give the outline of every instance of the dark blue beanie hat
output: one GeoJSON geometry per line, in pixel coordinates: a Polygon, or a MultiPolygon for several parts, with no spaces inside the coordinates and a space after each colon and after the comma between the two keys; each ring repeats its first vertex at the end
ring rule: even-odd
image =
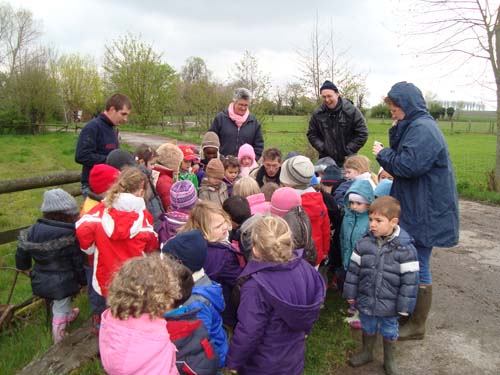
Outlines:
{"type": "Polygon", "coordinates": [[[330,81],[326,80],[323,84],[320,89],[320,94],[321,92],[321,91],[325,89],[329,89],[334,91],[338,93],[338,89],[336,85],[330,81]]]}
{"type": "Polygon", "coordinates": [[[342,179],[342,172],[340,168],[336,165],[330,165],[332,166],[328,166],[324,171],[324,174],[321,179],[321,184],[328,186],[332,186],[338,181],[342,179]]]}
{"type": "Polygon", "coordinates": [[[204,238],[200,230],[194,230],[186,232],[177,235],[168,241],[162,248],[162,252],[169,254],[177,258],[188,268],[193,272],[199,271],[203,266],[207,257],[208,247],[207,242],[204,238]]]}

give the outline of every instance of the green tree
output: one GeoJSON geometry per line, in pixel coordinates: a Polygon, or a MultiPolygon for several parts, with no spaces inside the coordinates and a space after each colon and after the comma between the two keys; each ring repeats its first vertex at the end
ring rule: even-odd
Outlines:
{"type": "Polygon", "coordinates": [[[450,122],[453,117],[455,111],[454,107],[450,107],[446,108],[446,113],[448,117],[448,119],[450,122]]]}
{"type": "Polygon", "coordinates": [[[391,115],[389,107],[384,103],[381,103],[377,105],[372,107],[370,111],[370,116],[373,118],[391,118],[391,115]]]}
{"type": "Polygon", "coordinates": [[[77,54],[64,55],[59,58],[57,62],[56,70],[66,119],[74,119],[74,113],[81,109],[85,117],[90,117],[103,108],[104,100],[103,84],[97,66],[91,57],[83,57],[77,54]]]}
{"type": "Polygon", "coordinates": [[[105,46],[104,67],[106,74],[106,81],[108,92],[121,92],[129,96],[133,104],[132,122],[138,123],[142,126],[147,126],[161,121],[169,100],[173,100],[176,75],[174,69],[162,61],[162,56],[154,51],[152,46],[129,33],[105,46]]]}

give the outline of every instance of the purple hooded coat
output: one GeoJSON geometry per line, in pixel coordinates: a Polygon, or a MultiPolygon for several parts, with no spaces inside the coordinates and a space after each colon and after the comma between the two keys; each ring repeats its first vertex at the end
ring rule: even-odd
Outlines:
{"type": "Polygon", "coordinates": [[[208,242],[208,255],[203,267],[207,276],[212,280],[218,282],[222,287],[225,304],[225,308],[222,314],[223,323],[233,328],[236,323],[236,306],[233,300],[233,290],[239,276],[243,269],[241,264],[239,258],[243,259],[241,254],[228,243],[220,242],[208,242]]]}
{"type": "Polygon", "coordinates": [[[319,273],[306,261],[300,256],[286,263],[260,262],[251,259],[239,278],[250,277],[241,288],[241,297],[238,312],[238,323],[231,341],[227,359],[227,368],[238,370],[238,374],[260,374],[287,375],[302,374],[304,366],[305,338],[318,318],[325,295],[325,285],[319,273]]]}

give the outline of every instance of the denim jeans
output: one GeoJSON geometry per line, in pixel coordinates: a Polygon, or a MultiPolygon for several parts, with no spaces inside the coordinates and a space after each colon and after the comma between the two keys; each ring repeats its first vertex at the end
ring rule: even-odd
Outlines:
{"type": "Polygon", "coordinates": [[[92,286],[93,271],[93,267],[89,266],[88,264],[84,264],[84,268],[87,281],[87,285],[88,295],[90,306],[91,312],[94,314],[102,314],[106,308],[106,302],[105,298],[97,293],[92,286]]]}
{"type": "Polygon", "coordinates": [[[419,284],[432,284],[432,278],[430,264],[431,255],[432,251],[432,247],[426,247],[415,245],[417,252],[419,264],[419,284]]]}
{"type": "Polygon", "coordinates": [[[363,333],[370,335],[374,335],[380,333],[386,340],[393,341],[398,338],[398,316],[372,316],[364,314],[361,311],[359,314],[363,333]]]}

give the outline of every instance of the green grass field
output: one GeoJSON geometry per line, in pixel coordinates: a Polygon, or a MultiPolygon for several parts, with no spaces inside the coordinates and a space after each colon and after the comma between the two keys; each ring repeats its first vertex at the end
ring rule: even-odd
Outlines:
{"type": "MultiPolygon", "coordinates": [[[[34,136],[1,136],[0,143],[3,152],[0,156],[0,179],[12,179],[45,174],[56,171],[78,170],[79,166],[74,161],[74,153],[77,137],[74,133],[51,133],[34,136]]],[[[496,136],[482,131],[475,132],[477,126],[484,126],[484,122],[471,125],[472,132],[459,131],[456,123],[452,135],[448,129],[444,129],[456,173],[460,194],[470,197],[500,203],[500,194],[486,191],[487,172],[493,169],[495,160],[496,136]]],[[[329,291],[326,302],[319,321],[307,341],[306,366],[305,374],[327,373],[333,368],[340,366],[345,360],[345,353],[355,346],[348,328],[342,321],[345,304],[336,292],[329,291]]],[[[33,312],[27,321],[18,321],[12,329],[0,334],[0,345],[3,354],[0,358],[0,374],[11,374],[45,351],[51,344],[50,332],[45,323],[45,312],[42,306],[33,312]]],[[[11,229],[32,224],[38,217],[44,189],[35,189],[30,191],[0,195],[0,231],[11,229]]],[[[276,116],[268,118],[264,129],[266,146],[272,145],[281,148],[284,153],[291,151],[305,152],[309,148],[305,134],[309,117],[276,116]]],[[[370,121],[369,126],[370,136],[366,146],[360,151],[371,158],[371,145],[375,139],[387,144],[387,132],[390,125],[389,121],[370,121]]],[[[18,303],[32,295],[28,278],[21,275],[15,290],[13,303],[18,303]]],[[[16,242],[0,246],[0,266],[13,266],[16,246],[16,242]]],[[[5,303],[14,274],[9,271],[0,271],[0,304],[5,303]]],[[[79,296],[75,302],[83,310],[76,326],[89,317],[86,296],[79,296]]],[[[77,373],[82,374],[104,373],[98,361],[95,361],[77,373]]],[[[197,132],[188,132],[187,137],[198,143],[200,138],[197,132]]],[[[375,171],[379,168],[375,162],[371,168],[375,171]]],[[[149,131],[158,133],[157,129],[149,131]]]]}

